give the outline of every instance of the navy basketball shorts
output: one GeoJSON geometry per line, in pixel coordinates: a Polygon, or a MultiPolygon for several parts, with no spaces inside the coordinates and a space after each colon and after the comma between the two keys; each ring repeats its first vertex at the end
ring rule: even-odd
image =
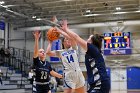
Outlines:
{"type": "Polygon", "coordinates": [[[49,84],[42,85],[38,84],[36,84],[36,90],[37,92],[35,93],[48,93],[50,90],[49,84]]]}
{"type": "Polygon", "coordinates": [[[94,87],[90,86],[90,89],[86,92],[91,93],[109,93],[110,89],[110,84],[109,80],[102,82],[100,89],[95,89],[94,87]]]}

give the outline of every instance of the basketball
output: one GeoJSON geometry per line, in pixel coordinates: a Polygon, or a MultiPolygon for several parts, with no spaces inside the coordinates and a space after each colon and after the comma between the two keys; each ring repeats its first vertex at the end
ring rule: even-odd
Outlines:
{"type": "Polygon", "coordinates": [[[56,33],[56,28],[52,27],[48,30],[47,35],[48,40],[53,41],[58,39],[60,35],[57,31],[56,33]]]}

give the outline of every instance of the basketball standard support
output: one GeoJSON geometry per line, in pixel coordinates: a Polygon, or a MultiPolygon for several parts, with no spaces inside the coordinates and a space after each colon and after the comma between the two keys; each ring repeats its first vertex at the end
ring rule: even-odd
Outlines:
{"type": "MultiPolygon", "coordinates": [[[[70,25],[69,24],[70,28],[76,29],[83,28],[87,28],[102,27],[108,27],[108,24],[112,27],[118,26],[118,24],[122,23],[123,26],[129,26],[140,25],[140,20],[133,20],[131,21],[119,21],[109,22],[95,23],[90,23],[82,24],[70,25]]],[[[47,30],[52,26],[38,26],[34,27],[31,27],[17,28],[17,31],[30,31],[40,30],[44,31],[42,30],[47,30]]],[[[55,26],[56,25],[57,27],[57,24],[54,23],[55,26]]],[[[53,23],[54,22],[50,23],[51,24],[54,24],[53,23]]]]}

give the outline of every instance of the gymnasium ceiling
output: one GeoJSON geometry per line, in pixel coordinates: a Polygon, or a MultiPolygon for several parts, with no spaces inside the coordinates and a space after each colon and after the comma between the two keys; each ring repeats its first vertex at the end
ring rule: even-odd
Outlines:
{"type": "Polygon", "coordinates": [[[67,19],[69,22],[69,24],[75,24],[99,22],[103,22],[121,20],[136,20],[140,19],[140,0],[2,0],[5,2],[0,5],[0,18],[12,23],[20,27],[24,27],[44,25],[48,25],[50,24],[42,20],[39,20],[39,18],[47,20],[50,20],[54,15],[57,16],[58,20],[67,19]]]}
{"type": "MultiPolygon", "coordinates": [[[[76,24],[89,23],[108,22],[115,21],[136,20],[140,20],[140,0],[0,0],[5,2],[0,2],[0,20],[4,20],[9,22],[15,25],[20,28],[21,27],[30,27],[37,26],[50,25],[48,22],[44,21],[45,20],[51,20],[53,16],[57,16],[58,20],[67,19],[70,25],[71,24],[76,24]],[[38,20],[40,19],[44,19],[44,20],[38,20]]],[[[131,62],[135,63],[139,62],[139,52],[132,56],[126,55],[128,56],[107,56],[105,61],[109,62],[109,65],[115,66],[120,64],[123,66],[132,64],[131,62]]]]}

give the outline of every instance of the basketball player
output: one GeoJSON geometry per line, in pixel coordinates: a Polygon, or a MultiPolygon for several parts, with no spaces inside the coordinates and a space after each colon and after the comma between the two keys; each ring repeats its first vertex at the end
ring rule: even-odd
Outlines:
{"type": "Polygon", "coordinates": [[[33,63],[34,61],[33,65],[34,63],[35,72],[36,76],[35,74],[35,80],[37,93],[50,93],[50,89],[49,85],[50,75],[54,76],[55,77],[62,78],[62,75],[59,74],[52,70],[52,68],[50,64],[48,63],[50,62],[45,61],[46,55],[45,51],[43,50],[45,49],[38,49],[38,45],[40,34],[41,33],[37,31],[33,33],[35,40],[34,50],[33,63]]]}
{"type": "Polygon", "coordinates": [[[53,56],[61,58],[64,68],[63,79],[64,77],[64,93],[85,93],[85,87],[84,89],[85,80],[79,65],[77,53],[77,47],[75,42],[71,39],[70,38],[67,34],[62,32],[61,34],[62,34],[66,37],[62,39],[62,43],[63,49],[61,50],[51,51],[52,43],[51,41],[47,41],[49,42],[47,49],[47,53],[49,56],[53,56]],[[72,43],[70,42],[73,41],[72,43]]]}
{"type": "MultiPolygon", "coordinates": [[[[109,93],[110,87],[110,83],[109,78],[106,71],[106,67],[105,64],[104,59],[101,53],[102,41],[102,39],[103,37],[97,34],[93,35],[90,35],[88,40],[86,41],[84,40],[75,33],[73,32],[69,29],[68,29],[67,25],[67,21],[65,21],[67,20],[63,21],[62,28],[64,32],[65,32],[79,44],[86,52],[85,59],[85,63],[87,71],[88,84],[90,85],[90,90],[89,88],[88,93],[109,93]]],[[[57,30],[58,31],[62,33],[62,29],[61,31],[58,27],[57,30]]]]}

